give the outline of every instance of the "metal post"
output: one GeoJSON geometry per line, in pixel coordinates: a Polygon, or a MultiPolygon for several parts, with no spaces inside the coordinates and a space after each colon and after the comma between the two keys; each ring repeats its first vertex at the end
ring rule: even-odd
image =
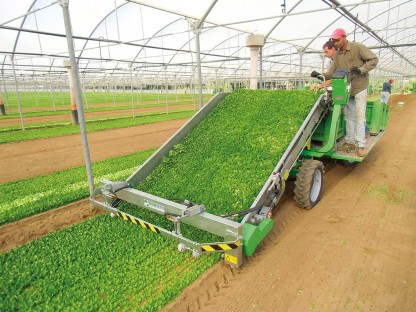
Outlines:
{"type": "Polygon", "coordinates": [[[12,54],[10,57],[11,59],[13,75],[14,75],[15,87],[17,96],[17,100],[18,104],[20,117],[22,128],[22,130],[25,130],[21,103],[19,90],[18,87],[17,77],[16,76],[14,62],[14,57],[12,54]]]}
{"type": "Polygon", "coordinates": [[[6,107],[9,107],[9,103],[8,94],[5,82],[4,76],[4,72],[2,69],[2,74],[3,86],[6,97],[6,107]]]}
{"type": "Polygon", "coordinates": [[[51,77],[49,72],[49,79],[50,89],[52,102],[53,106],[53,110],[56,111],[56,109],[54,97],[53,90],[54,90],[53,87],[51,77]]]}
{"type": "Polygon", "coordinates": [[[299,75],[301,78],[301,85],[300,83],[301,88],[303,88],[305,84],[304,82],[304,78],[302,76],[303,59],[304,50],[303,48],[299,48],[298,51],[300,60],[299,69],[299,75]]]}
{"type": "Polygon", "coordinates": [[[0,94],[0,115],[6,115],[6,113],[2,97],[1,92],[0,94]]]}
{"type": "Polygon", "coordinates": [[[85,99],[86,107],[88,110],[88,100],[86,91],[85,80],[85,71],[83,74],[83,91],[85,99]]]}
{"type": "Polygon", "coordinates": [[[197,66],[198,80],[199,100],[199,107],[202,108],[203,106],[202,87],[202,77],[201,68],[200,49],[200,36],[202,25],[201,23],[201,25],[199,28],[195,29],[194,30],[196,44],[197,56],[197,66]]]}
{"type": "MultiPolygon", "coordinates": [[[[35,100],[37,108],[39,106],[38,101],[38,91],[34,77],[34,71],[32,77],[33,87],[33,91],[35,95],[35,100]]],[[[33,66],[33,63],[32,64],[33,66]]]]}
{"type": "Polygon", "coordinates": [[[259,77],[260,83],[259,81],[260,87],[260,89],[264,89],[263,86],[262,72],[263,70],[263,55],[262,51],[263,47],[260,47],[259,52],[260,63],[259,64],[259,77]]]}
{"type": "Polygon", "coordinates": [[[75,88],[75,81],[74,76],[73,78],[74,73],[72,69],[73,67],[70,60],[64,60],[63,62],[63,66],[67,69],[70,93],[71,105],[71,110],[72,124],[75,125],[79,125],[79,118],[77,110],[77,100],[75,88]]]}
{"type": "Polygon", "coordinates": [[[132,108],[132,112],[133,118],[135,118],[134,101],[133,83],[132,69],[133,63],[131,63],[129,64],[130,74],[131,90],[131,98],[132,108]]]}
{"type": "Polygon", "coordinates": [[[60,0],[60,6],[61,4],[64,19],[67,42],[70,59],[72,73],[72,77],[74,81],[74,85],[76,98],[76,103],[78,111],[79,122],[85,161],[90,193],[92,196],[94,189],[94,182],[91,163],[87,137],[86,133],[86,129],[82,99],[81,92],[80,84],[78,67],[75,58],[75,53],[72,34],[72,29],[68,5],[69,7],[69,0],[60,0]]]}
{"type": "Polygon", "coordinates": [[[166,108],[166,112],[169,113],[169,108],[168,91],[168,85],[167,72],[167,68],[165,65],[165,98],[166,108]]]}

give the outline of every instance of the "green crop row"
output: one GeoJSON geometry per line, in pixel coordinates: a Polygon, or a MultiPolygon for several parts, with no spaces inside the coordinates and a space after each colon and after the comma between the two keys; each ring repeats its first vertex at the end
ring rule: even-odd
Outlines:
{"type": "MultiPolygon", "coordinates": [[[[54,92],[40,91],[24,91],[20,90],[19,94],[21,106],[29,108],[46,107],[60,107],[70,105],[70,96],[69,91],[61,91],[55,90],[54,92]]],[[[132,93],[129,91],[124,92],[120,91],[114,92],[92,92],[88,91],[82,94],[84,106],[91,104],[113,103],[123,103],[132,101],[132,93]]],[[[156,101],[163,102],[167,100],[170,101],[182,100],[198,98],[196,94],[185,93],[143,93],[135,91],[133,94],[133,99],[136,103],[144,101],[156,101]]],[[[6,94],[2,92],[3,101],[11,108],[18,108],[18,100],[16,92],[8,92],[6,100],[6,94]]]]}
{"type": "Polygon", "coordinates": [[[175,298],[200,275],[220,259],[218,254],[204,256],[198,259],[192,259],[188,253],[179,253],[176,248],[176,242],[143,229],[139,226],[126,222],[119,218],[113,219],[107,215],[102,215],[44,237],[0,255],[1,274],[0,279],[0,311],[78,311],[157,311],[175,298]]]}
{"type": "MultiPolygon", "coordinates": [[[[90,219],[82,223],[44,237],[0,255],[0,263],[2,270],[0,277],[0,311],[157,311],[176,297],[186,287],[208,268],[219,260],[219,254],[207,255],[197,260],[178,252],[174,241],[144,230],[139,226],[106,215],[90,219]]],[[[0,209],[1,220],[18,218],[59,206],[89,196],[84,166],[49,175],[0,185],[0,196],[3,200],[0,209]]],[[[121,157],[94,163],[93,168],[96,179],[124,180],[155,150],[150,150],[121,157]]]]}
{"type": "MultiPolygon", "coordinates": [[[[188,118],[194,114],[194,110],[182,110],[178,111],[175,111],[168,114],[164,113],[157,113],[146,115],[137,116],[134,118],[117,118],[102,120],[86,122],[86,127],[88,132],[92,132],[136,126],[150,123],[173,120],[188,118]]],[[[6,130],[0,131],[0,143],[18,142],[19,141],[36,139],[78,134],[80,130],[79,126],[70,124],[59,124],[57,125],[53,125],[46,127],[27,127],[25,131],[15,129],[13,130],[6,130]]]]}
{"type": "MultiPolygon", "coordinates": [[[[169,102],[167,103],[163,101],[158,103],[138,104],[134,104],[134,110],[136,115],[140,115],[143,108],[154,108],[159,107],[164,108],[168,106],[170,110],[176,106],[196,103],[194,104],[199,107],[199,102],[197,103],[193,100],[182,100],[179,102],[169,102]]],[[[127,105],[121,104],[117,105],[107,106],[96,106],[88,108],[84,107],[84,112],[87,113],[99,112],[110,111],[121,111],[125,110],[127,114],[132,114],[132,105],[130,104],[127,105]]],[[[71,115],[71,110],[69,106],[64,108],[60,108],[56,110],[52,110],[34,111],[24,112],[24,117],[56,116],[63,115],[71,115]]],[[[6,108],[6,114],[0,117],[2,119],[9,119],[20,118],[19,112],[9,113],[6,108]]],[[[206,100],[210,99],[207,96],[206,100]]]]}
{"type": "MultiPolygon", "coordinates": [[[[85,166],[81,166],[50,174],[12,182],[0,184],[0,197],[2,200],[0,203],[0,225],[17,220],[67,204],[88,197],[89,193],[85,166]]],[[[106,179],[115,181],[125,179],[142,163],[155,151],[153,150],[145,151],[93,163],[93,169],[96,186],[99,184],[99,180],[106,179]]]]}

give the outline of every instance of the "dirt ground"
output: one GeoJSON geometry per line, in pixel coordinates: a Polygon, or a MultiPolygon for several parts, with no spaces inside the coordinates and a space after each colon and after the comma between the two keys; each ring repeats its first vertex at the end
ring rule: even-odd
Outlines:
{"type": "MultiPolygon", "coordinates": [[[[297,208],[289,186],[284,200],[276,207],[273,218],[275,222],[274,228],[252,257],[245,259],[245,263],[240,269],[232,269],[223,264],[216,265],[189,287],[171,304],[163,310],[170,311],[376,311],[414,311],[416,304],[416,193],[416,94],[392,98],[388,131],[362,163],[352,167],[346,167],[340,164],[326,168],[324,196],[319,204],[313,209],[308,211],[297,208]],[[404,108],[400,109],[396,105],[399,100],[405,102],[404,108]]],[[[94,211],[85,200],[77,203],[8,225],[0,227],[0,249],[3,251],[46,234],[51,231],[68,225],[67,215],[77,216],[73,223],[101,212],[94,211]]],[[[48,163],[61,162],[68,157],[59,153],[50,153],[46,159],[41,149],[30,151],[28,144],[25,158],[42,159],[48,163]]],[[[137,139],[126,133],[126,145],[136,145],[137,139]]],[[[110,153],[108,146],[93,155],[110,153]]],[[[28,171],[18,162],[19,166],[15,169],[24,173],[28,171]]]]}
{"type": "MultiPolygon", "coordinates": [[[[82,146],[81,136],[79,134],[62,137],[57,137],[13,143],[0,144],[0,163],[7,164],[7,166],[2,166],[0,173],[0,183],[4,183],[17,180],[54,172],[78,166],[84,165],[85,161],[82,146]]],[[[93,162],[153,148],[158,148],[184,124],[187,119],[181,119],[169,121],[149,124],[132,127],[88,133],[88,141],[91,161],[93,162]]]]}

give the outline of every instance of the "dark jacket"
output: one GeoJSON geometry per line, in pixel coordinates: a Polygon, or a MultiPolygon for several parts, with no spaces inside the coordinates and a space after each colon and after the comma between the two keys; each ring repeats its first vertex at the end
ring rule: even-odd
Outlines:
{"type": "Polygon", "coordinates": [[[389,82],[385,82],[384,84],[383,82],[383,87],[382,92],[389,92],[391,95],[391,84],[389,82]]]}

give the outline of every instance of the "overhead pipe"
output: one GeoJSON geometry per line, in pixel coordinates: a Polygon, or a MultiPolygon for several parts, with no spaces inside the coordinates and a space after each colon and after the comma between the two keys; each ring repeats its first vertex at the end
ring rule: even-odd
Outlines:
{"type": "MultiPolygon", "coordinates": [[[[339,12],[352,22],[359,25],[362,29],[369,33],[372,37],[379,41],[379,42],[385,46],[389,46],[388,42],[384,40],[384,39],[377,35],[375,31],[367,25],[359,20],[359,19],[350,13],[347,9],[343,8],[341,4],[338,1],[334,0],[324,0],[324,2],[329,1],[328,5],[330,5],[337,10],[341,10],[339,12]]],[[[392,51],[397,54],[400,58],[404,60],[416,68],[416,64],[415,64],[403,55],[396,50],[397,49],[392,48],[392,51]]]]}

